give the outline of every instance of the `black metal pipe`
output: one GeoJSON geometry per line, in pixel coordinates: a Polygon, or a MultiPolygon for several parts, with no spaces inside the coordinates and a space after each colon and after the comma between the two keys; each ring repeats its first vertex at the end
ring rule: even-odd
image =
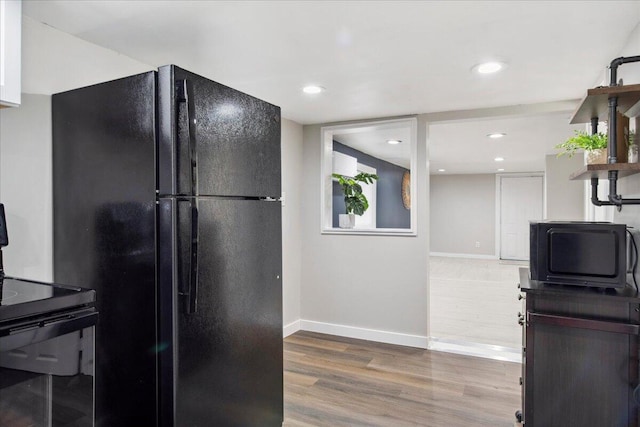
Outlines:
{"type": "Polygon", "coordinates": [[[610,68],[610,86],[617,86],[617,68],[621,65],[625,63],[636,62],[640,62],[640,56],[633,56],[631,57],[620,57],[615,59],[611,61],[609,68],[610,68]]]}
{"type": "Polygon", "coordinates": [[[608,99],[609,109],[608,136],[608,163],[613,164],[617,163],[617,142],[616,138],[617,122],[617,104],[618,99],[616,95],[608,99]]]}
{"type": "Polygon", "coordinates": [[[609,170],[608,173],[609,187],[609,191],[608,200],[612,203],[617,206],[621,206],[623,204],[621,203],[622,197],[617,194],[617,188],[618,170],[609,170]]]}
{"type": "Polygon", "coordinates": [[[617,194],[617,190],[618,170],[613,170],[608,172],[609,186],[609,194],[608,198],[611,204],[618,206],[620,209],[622,205],[640,204],[640,199],[623,199],[622,196],[617,194]]]}
{"type": "MultiPolygon", "coordinates": [[[[614,196],[609,195],[609,200],[600,200],[597,193],[598,187],[598,178],[591,178],[591,201],[593,205],[598,206],[616,206],[620,209],[622,205],[640,205],[640,199],[624,199],[620,196],[614,194],[614,196]]],[[[610,187],[612,181],[610,179],[610,187]]]]}
{"type": "Polygon", "coordinates": [[[615,203],[617,206],[626,205],[636,205],[640,204],[640,199],[625,199],[621,198],[615,203]]]}
{"type": "Polygon", "coordinates": [[[616,170],[610,170],[609,172],[608,170],[609,189],[609,193],[612,194],[617,194],[617,187],[618,171],[616,170]]]}
{"type": "MultiPolygon", "coordinates": [[[[640,199],[623,199],[617,192],[617,188],[618,170],[612,170],[608,172],[609,188],[608,200],[603,201],[599,200],[597,192],[598,186],[598,178],[591,178],[591,202],[596,206],[617,206],[619,211],[624,204],[632,204],[636,205],[640,204],[640,199]]],[[[608,140],[608,148],[607,146],[608,157],[607,164],[617,164],[617,108],[618,100],[617,96],[613,96],[608,99],[609,105],[608,140]]],[[[624,63],[640,62],[640,56],[620,57],[611,61],[610,66],[610,86],[617,86],[617,68],[624,63]]],[[[597,133],[597,125],[598,117],[591,118],[592,134],[597,133]]]]}
{"type": "Polygon", "coordinates": [[[609,202],[599,200],[597,192],[598,186],[598,178],[591,178],[591,201],[593,205],[598,206],[602,206],[611,205],[611,203],[609,202]]]}

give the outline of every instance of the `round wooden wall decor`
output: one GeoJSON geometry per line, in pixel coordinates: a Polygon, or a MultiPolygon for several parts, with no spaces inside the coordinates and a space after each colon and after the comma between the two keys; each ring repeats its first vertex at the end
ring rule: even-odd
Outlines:
{"type": "Polygon", "coordinates": [[[401,191],[403,204],[406,209],[410,209],[411,205],[410,181],[410,172],[406,171],[408,172],[404,172],[402,180],[401,191]]]}

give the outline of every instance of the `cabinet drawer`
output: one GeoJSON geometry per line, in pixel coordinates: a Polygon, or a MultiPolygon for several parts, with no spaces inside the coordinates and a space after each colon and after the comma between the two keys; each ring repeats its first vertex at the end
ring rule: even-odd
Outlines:
{"type": "Polygon", "coordinates": [[[555,295],[528,295],[527,310],[531,312],[552,314],[562,316],[587,318],[591,318],[606,321],[616,321],[623,322],[640,323],[640,307],[637,303],[617,301],[605,298],[600,299],[594,298],[562,298],[555,295]]]}

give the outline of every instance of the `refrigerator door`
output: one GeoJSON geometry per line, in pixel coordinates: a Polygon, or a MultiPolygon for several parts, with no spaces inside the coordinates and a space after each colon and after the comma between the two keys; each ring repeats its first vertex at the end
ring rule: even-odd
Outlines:
{"type": "Polygon", "coordinates": [[[167,198],[160,201],[160,281],[173,280],[172,286],[161,282],[161,341],[166,345],[161,352],[160,425],[191,426],[280,426],[283,420],[281,207],[280,203],[211,197],[194,199],[167,198]],[[193,266],[193,240],[197,241],[197,268],[193,266]],[[192,232],[194,220],[198,220],[196,230],[192,232]],[[193,216],[194,203],[198,214],[193,216]]]}
{"type": "Polygon", "coordinates": [[[280,108],[200,76],[171,65],[159,68],[159,143],[158,152],[159,190],[161,195],[206,195],[280,198],[280,108]]]}
{"type": "Polygon", "coordinates": [[[156,186],[154,154],[156,142],[155,71],[143,74],[53,95],[52,100],[53,140],[53,198],[54,278],[57,283],[94,289],[100,318],[96,328],[96,403],[96,426],[153,426],[156,422],[156,394],[155,191],[156,186]]]}

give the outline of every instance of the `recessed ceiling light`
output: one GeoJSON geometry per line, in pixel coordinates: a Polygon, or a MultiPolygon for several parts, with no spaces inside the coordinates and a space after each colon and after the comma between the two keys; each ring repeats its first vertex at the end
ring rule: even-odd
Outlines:
{"type": "Polygon", "coordinates": [[[438,169],[438,172],[445,172],[445,169],[438,169]]]}
{"type": "Polygon", "coordinates": [[[491,133],[486,136],[492,139],[498,139],[503,137],[506,136],[506,133],[491,133]]]}
{"type": "Polygon", "coordinates": [[[501,172],[505,170],[504,168],[500,168],[496,170],[499,172],[501,172]]]}
{"type": "Polygon", "coordinates": [[[396,145],[401,143],[402,142],[401,140],[391,139],[392,140],[387,140],[387,143],[391,145],[396,145]]]}
{"type": "Polygon", "coordinates": [[[308,85],[310,86],[306,86],[302,89],[304,93],[311,94],[317,94],[322,92],[325,91],[325,88],[321,86],[313,85],[308,85]]]}
{"type": "Polygon", "coordinates": [[[499,162],[505,161],[504,160],[504,158],[500,157],[496,157],[494,160],[494,161],[499,162]]]}
{"type": "Polygon", "coordinates": [[[506,64],[502,62],[493,61],[487,62],[475,65],[472,70],[480,74],[490,74],[495,73],[505,68],[506,64]]]}

